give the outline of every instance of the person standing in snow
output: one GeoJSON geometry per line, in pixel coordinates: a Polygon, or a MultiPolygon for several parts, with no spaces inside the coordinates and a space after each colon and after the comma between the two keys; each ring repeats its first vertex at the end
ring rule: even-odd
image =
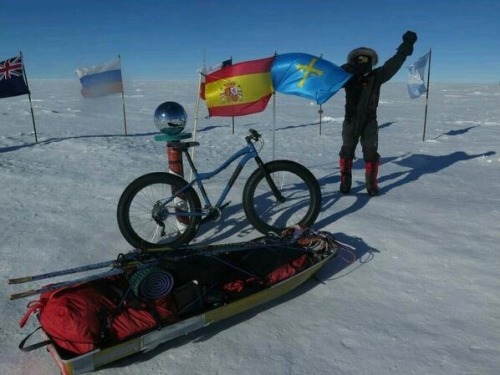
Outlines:
{"type": "Polygon", "coordinates": [[[356,48],[348,54],[347,61],[341,68],[354,75],[344,84],[346,97],[345,116],[343,123],[342,136],[343,143],[339,154],[340,158],[339,162],[341,177],[340,192],[347,195],[351,190],[352,173],[352,166],[356,147],[359,141],[362,147],[363,156],[365,163],[365,177],[367,193],[371,196],[378,196],[378,187],[377,178],[379,165],[377,108],[379,101],[381,85],[391,79],[398,71],[409,55],[413,54],[413,46],[417,39],[416,33],[408,30],[402,37],[403,41],[397,49],[396,54],[390,58],[380,67],[372,69],[378,62],[378,56],[375,50],[365,47],[356,48]]]}

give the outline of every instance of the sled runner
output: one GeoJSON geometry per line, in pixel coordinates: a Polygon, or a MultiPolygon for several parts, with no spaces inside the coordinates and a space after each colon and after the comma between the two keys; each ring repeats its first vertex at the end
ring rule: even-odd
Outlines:
{"type": "MultiPolygon", "coordinates": [[[[43,288],[39,299],[28,304],[28,310],[19,325],[24,326],[30,315],[36,314],[45,341],[27,345],[32,333],[20,343],[20,350],[28,351],[45,346],[63,375],[83,374],[133,354],[153,349],[163,343],[248,310],[279,297],[292,290],[313,276],[327,261],[336,255],[340,246],[329,232],[317,232],[299,227],[285,229],[281,237],[268,236],[247,242],[223,245],[187,246],[166,252],[155,251],[146,259],[137,260],[135,255],[124,256],[134,264],[109,262],[115,272],[89,281],[59,284],[57,288],[43,288]]],[[[32,280],[28,278],[11,279],[18,282],[32,280]]],[[[45,274],[31,278],[37,280],[51,274],[45,274]]],[[[107,263],[96,264],[97,269],[107,263]]],[[[67,271],[56,271],[59,275],[67,271]]]]}

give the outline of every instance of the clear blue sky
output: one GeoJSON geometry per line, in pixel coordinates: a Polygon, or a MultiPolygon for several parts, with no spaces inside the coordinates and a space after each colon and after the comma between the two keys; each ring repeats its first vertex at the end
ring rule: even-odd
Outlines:
{"type": "MultiPolygon", "coordinates": [[[[355,47],[366,46],[376,49],[382,62],[394,53],[404,31],[411,30],[417,32],[419,38],[413,55],[407,61],[406,66],[432,48],[431,82],[500,82],[500,0],[417,0],[413,1],[393,0],[315,0],[88,0],[84,1],[62,0],[0,0],[0,61],[23,52],[28,79],[56,78],[61,79],[75,78],[75,68],[98,64],[121,55],[124,79],[152,79],[156,80],[189,79],[197,80],[197,71],[206,60],[207,66],[232,57],[234,62],[256,59],[269,56],[275,53],[301,52],[318,55],[338,65],[344,63],[347,53],[355,47]]],[[[406,81],[407,71],[404,67],[392,80],[406,81]]]]}

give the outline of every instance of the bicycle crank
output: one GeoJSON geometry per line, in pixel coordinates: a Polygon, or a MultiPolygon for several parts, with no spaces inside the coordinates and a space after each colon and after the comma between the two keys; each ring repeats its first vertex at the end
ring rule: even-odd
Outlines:
{"type": "Polygon", "coordinates": [[[230,200],[219,207],[213,207],[209,208],[208,213],[201,221],[201,223],[205,223],[209,221],[216,221],[220,219],[221,215],[221,211],[228,206],[231,202],[230,200]]]}

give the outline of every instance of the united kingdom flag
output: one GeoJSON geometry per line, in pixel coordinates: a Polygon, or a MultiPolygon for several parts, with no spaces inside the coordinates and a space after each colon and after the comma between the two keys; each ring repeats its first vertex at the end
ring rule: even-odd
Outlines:
{"type": "Polygon", "coordinates": [[[12,97],[31,93],[25,81],[24,76],[23,64],[21,55],[0,62],[0,98],[12,97]]]}

